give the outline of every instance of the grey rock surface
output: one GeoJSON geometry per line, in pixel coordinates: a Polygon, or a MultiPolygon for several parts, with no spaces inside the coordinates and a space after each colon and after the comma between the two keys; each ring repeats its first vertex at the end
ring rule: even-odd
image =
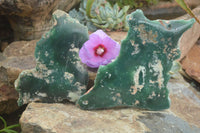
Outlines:
{"type": "MultiPolygon", "coordinates": [[[[188,53],[190,50],[195,44],[200,36],[200,24],[196,22],[193,26],[193,27],[189,29],[189,30],[184,33],[180,41],[180,45],[179,45],[181,53],[181,56],[179,60],[185,59],[184,58],[188,53]]],[[[191,11],[198,17],[196,18],[200,19],[200,6],[199,6],[193,10],[191,11]]],[[[183,16],[182,16],[176,19],[189,19],[192,17],[187,14],[183,16]]]]}
{"type": "Polygon", "coordinates": [[[191,125],[187,122],[180,118],[175,115],[168,113],[145,112],[144,114],[146,115],[142,116],[139,116],[139,118],[138,120],[145,124],[151,131],[148,132],[157,133],[198,133],[200,130],[200,129],[193,125],[191,125]]]}
{"type": "Polygon", "coordinates": [[[90,132],[101,133],[134,133],[132,132],[141,133],[162,133],[200,133],[200,93],[198,92],[186,82],[184,80],[180,74],[176,79],[171,79],[168,85],[169,89],[170,87],[171,108],[167,110],[159,111],[152,111],[140,110],[132,108],[120,108],[104,110],[88,111],[82,110],[74,105],[69,103],[61,104],[56,103],[54,104],[34,103],[30,103],[22,115],[20,121],[23,133],[35,133],[39,132],[46,133],[61,133],[65,132],[76,133],[86,133],[90,132]]]}
{"type": "Polygon", "coordinates": [[[183,70],[187,73],[188,76],[200,83],[200,47],[199,43],[200,45],[200,39],[198,44],[197,42],[196,45],[193,46],[190,50],[186,56],[181,62],[183,70]]]}
{"type": "Polygon", "coordinates": [[[0,61],[2,61],[6,58],[2,55],[4,54],[0,52],[0,61]]]}
{"type": "Polygon", "coordinates": [[[14,82],[17,78],[20,72],[24,70],[34,68],[35,66],[35,59],[33,55],[34,55],[34,51],[36,43],[39,40],[34,40],[32,41],[20,41],[12,43],[5,49],[3,53],[0,53],[0,114],[4,114],[4,113],[8,114],[13,112],[19,108],[17,104],[18,94],[14,87],[14,82]]]}
{"type": "Polygon", "coordinates": [[[9,80],[8,76],[8,72],[4,67],[0,66],[0,114],[2,114],[7,113],[7,114],[11,113],[17,109],[18,109],[17,102],[16,102],[18,97],[18,93],[16,91],[13,86],[12,86],[8,83],[9,81],[7,80],[9,80]]]}

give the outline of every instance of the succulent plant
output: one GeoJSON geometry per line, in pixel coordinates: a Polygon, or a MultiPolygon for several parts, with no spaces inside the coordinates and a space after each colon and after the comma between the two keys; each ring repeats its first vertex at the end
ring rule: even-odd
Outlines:
{"type": "Polygon", "coordinates": [[[127,12],[129,8],[129,6],[124,6],[120,11],[120,9],[117,3],[112,7],[110,3],[105,0],[82,0],[81,4],[80,5],[79,12],[75,10],[73,10],[69,12],[70,16],[71,16],[78,19],[80,22],[87,26],[88,26],[89,30],[93,31],[96,30],[95,27],[108,30],[127,30],[128,28],[127,24],[126,19],[127,12]],[[76,14],[78,15],[75,15],[76,14]]]}
{"type": "Polygon", "coordinates": [[[135,8],[139,8],[144,6],[148,6],[154,4],[155,4],[160,0],[106,0],[112,4],[110,5],[114,5],[116,2],[121,8],[127,5],[129,5],[131,9],[135,8]]]}
{"type": "Polygon", "coordinates": [[[97,29],[97,27],[92,24],[92,23],[86,14],[86,8],[87,0],[82,0],[81,4],[80,2],[80,7],[78,12],[76,9],[74,9],[70,11],[69,10],[69,15],[73,18],[75,18],[82,24],[86,25],[90,31],[96,31],[97,29]]]}
{"type": "Polygon", "coordinates": [[[112,30],[125,29],[127,30],[128,29],[127,26],[126,18],[127,12],[129,8],[129,6],[124,6],[120,11],[120,9],[117,3],[112,7],[110,4],[110,3],[107,2],[103,4],[103,6],[98,7],[95,9],[96,13],[96,16],[92,17],[91,20],[95,26],[99,28],[112,30]]]}

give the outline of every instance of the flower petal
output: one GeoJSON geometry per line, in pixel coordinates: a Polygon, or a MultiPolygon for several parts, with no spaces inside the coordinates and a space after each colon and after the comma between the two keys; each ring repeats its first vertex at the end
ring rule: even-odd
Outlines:
{"type": "Polygon", "coordinates": [[[118,44],[119,43],[113,40],[109,37],[107,37],[103,39],[103,43],[108,50],[109,52],[114,53],[112,54],[117,56],[119,53],[120,49],[120,45],[118,44]]]}
{"type": "Polygon", "coordinates": [[[93,33],[88,37],[93,38],[94,35],[96,35],[100,37],[102,39],[106,38],[104,37],[109,37],[106,33],[101,30],[97,30],[97,31],[93,33]]]}
{"type": "Polygon", "coordinates": [[[80,50],[79,53],[79,57],[80,57],[82,62],[85,63],[89,60],[88,59],[92,58],[92,56],[91,56],[89,51],[88,53],[88,51],[85,47],[84,45],[80,50]]]}
{"type": "Polygon", "coordinates": [[[94,53],[94,47],[95,47],[103,42],[102,41],[102,40],[99,36],[95,35],[94,34],[93,38],[91,38],[87,41],[86,41],[81,49],[84,47],[85,47],[85,50],[88,51],[88,54],[93,55],[94,53]]]}

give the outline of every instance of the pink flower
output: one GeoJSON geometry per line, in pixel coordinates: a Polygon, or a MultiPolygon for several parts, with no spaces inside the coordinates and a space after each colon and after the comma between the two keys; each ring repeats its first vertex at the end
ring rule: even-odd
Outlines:
{"type": "Polygon", "coordinates": [[[82,62],[86,64],[90,67],[93,68],[97,68],[101,65],[105,65],[109,63],[119,55],[120,47],[120,46],[117,42],[113,40],[101,30],[97,30],[97,31],[93,33],[89,36],[89,40],[85,42],[82,48],[80,49],[79,54],[80,57],[82,62]]]}

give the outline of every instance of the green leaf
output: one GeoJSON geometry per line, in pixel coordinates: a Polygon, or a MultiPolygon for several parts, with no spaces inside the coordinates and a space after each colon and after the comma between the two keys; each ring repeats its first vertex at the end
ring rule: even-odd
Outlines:
{"type": "Polygon", "coordinates": [[[104,29],[108,28],[109,24],[108,23],[104,25],[99,25],[94,23],[94,25],[100,28],[104,29]]]}
{"type": "Polygon", "coordinates": [[[100,24],[100,22],[96,19],[92,19],[90,20],[94,23],[100,24]]]}
{"type": "Polygon", "coordinates": [[[100,22],[96,19],[92,19],[90,20],[94,23],[101,24],[105,24],[107,22],[105,21],[100,22]]]}
{"type": "Polygon", "coordinates": [[[16,124],[14,125],[8,126],[7,129],[12,129],[13,128],[20,127],[20,124],[16,124]]]}
{"type": "Polygon", "coordinates": [[[92,6],[95,0],[88,0],[87,2],[86,9],[86,13],[88,17],[93,18],[93,15],[92,17],[91,12],[92,6]]]}
{"type": "Polygon", "coordinates": [[[98,16],[97,14],[97,17],[96,17],[99,22],[102,23],[103,20],[102,19],[99,14],[98,16]]]}
{"type": "Polygon", "coordinates": [[[10,129],[6,129],[2,132],[9,133],[18,133],[18,132],[10,129]]]}
{"type": "Polygon", "coordinates": [[[123,12],[126,13],[128,11],[129,7],[130,6],[124,6],[123,8],[123,12]]]}
{"type": "Polygon", "coordinates": [[[123,10],[119,10],[121,11],[119,12],[117,17],[120,18],[122,17],[124,13],[123,10]]]}
{"type": "Polygon", "coordinates": [[[7,126],[7,124],[3,117],[0,116],[0,118],[2,121],[4,125],[4,128],[8,127],[7,126]]]}
{"type": "Polygon", "coordinates": [[[99,10],[101,18],[105,20],[107,16],[106,15],[105,9],[102,7],[100,7],[99,10]]]}
{"type": "Polygon", "coordinates": [[[117,3],[116,3],[113,8],[114,15],[117,16],[118,14],[119,7],[117,3]]]}
{"type": "Polygon", "coordinates": [[[196,20],[200,25],[200,22],[198,18],[194,15],[189,7],[185,2],[184,0],[175,0],[180,6],[182,8],[191,16],[196,19],[196,20]]]}
{"type": "Polygon", "coordinates": [[[0,118],[2,121],[4,125],[4,128],[0,130],[0,133],[17,133],[17,131],[11,129],[13,128],[20,127],[20,124],[18,124],[7,126],[7,124],[4,118],[0,116],[0,118]]]}

